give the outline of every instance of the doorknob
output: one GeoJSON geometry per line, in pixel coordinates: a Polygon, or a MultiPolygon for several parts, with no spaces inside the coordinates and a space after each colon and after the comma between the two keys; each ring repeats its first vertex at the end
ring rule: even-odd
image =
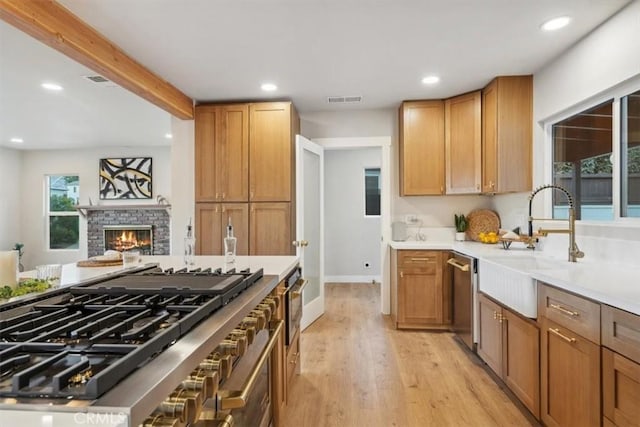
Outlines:
{"type": "Polygon", "coordinates": [[[308,246],[309,242],[305,240],[295,240],[297,241],[293,241],[292,244],[297,247],[304,247],[308,246]]]}

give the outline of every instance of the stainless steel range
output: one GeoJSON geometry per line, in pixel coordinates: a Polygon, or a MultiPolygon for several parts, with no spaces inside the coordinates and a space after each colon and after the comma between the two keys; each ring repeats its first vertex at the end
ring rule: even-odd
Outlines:
{"type": "MultiPolygon", "coordinates": [[[[17,424],[50,426],[89,425],[113,426],[154,425],[183,425],[195,423],[201,413],[208,412],[211,418],[220,418],[223,425],[237,399],[232,392],[220,392],[218,399],[208,399],[216,395],[253,341],[262,343],[255,361],[274,346],[269,336],[269,321],[279,302],[267,296],[277,283],[277,276],[264,276],[262,270],[225,272],[211,269],[179,270],[151,268],[141,272],[59,291],[41,300],[0,307],[0,426],[17,424]]],[[[264,372],[264,361],[257,367],[252,360],[243,360],[245,365],[264,372]]]]}

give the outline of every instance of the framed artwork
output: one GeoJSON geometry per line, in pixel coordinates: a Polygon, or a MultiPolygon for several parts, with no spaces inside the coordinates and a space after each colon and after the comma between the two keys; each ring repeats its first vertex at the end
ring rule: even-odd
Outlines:
{"type": "Polygon", "coordinates": [[[152,198],[152,157],[136,157],[134,158],[110,158],[100,159],[100,199],[148,199],[152,198]]]}

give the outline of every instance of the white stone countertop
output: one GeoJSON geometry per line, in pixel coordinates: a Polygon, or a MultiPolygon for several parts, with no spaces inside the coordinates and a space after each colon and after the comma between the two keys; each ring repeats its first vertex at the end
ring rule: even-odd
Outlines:
{"type": "MultiPolygon", "coordinates": [[[[299,259],[295,256],[237,256],[235,266],[238,271],[249,267],[252,271],[262,268],[265,275],[277,275],[281,281],[298,263],[299,259]]],[[[89,280],[107,278],[125,271],[124,266],[100,267],[79,267],[74,263],[62,265],[61,286],[71,286],[89,280]]],[[[184,268],[185,265],[181,256],[141,256],[139,266],[156,263],[162,268],[172,268],[177,269],[184,268]]],[[[194,265],[188,268],[222,268],[226,270],[223,256],[196,256],[194,265]]],[[[20,273],[21,278],[37,276],[35,270],[20,273]]]]}
{"type": "Polygon", "coordinates": [[[390,246],[395,249],[402,250],[453,250],[480,259],[484,258],[493,262],[497,262],[525,273],[538,280],[550,285],[635,314],[640,316],[640,262],[637,266],[593,259],[580,259],[575,263],[568,262],[564,257],[552,257],[540,251],[532,251],[528,249],[521,243],[513,243],[509,250],[504,250],[501,244],[484,244],[476,242],[457,242],[451,240],[439,240],[391,242],[390,246]],[[543,259],[550,262],[544,263],[544,269],[534,269],[526,270],[516,267],[517,263],[509,264],[509,258],[534,257],[543,259]]]}

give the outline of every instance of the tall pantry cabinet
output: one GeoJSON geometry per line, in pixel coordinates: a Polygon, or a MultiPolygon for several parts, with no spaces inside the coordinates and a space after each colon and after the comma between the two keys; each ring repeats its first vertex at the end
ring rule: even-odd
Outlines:
{"type": "Polygon", "coordinates": [[[200,255],[222,255],[222,243],[228,219],[231,218],[238,241],[237,255],[289,255],[295,251],[291,243],[295,231],[294,216],[294,144],[295,136],[299,131],[299,119],[293,104],[289,102],[258,102],[238,104],[209,104],[196,106],[195,123],[195,190],[196,212],[196,252],[200,255]],[[278,209],[279,215],[263,214],[273,211],[274,204],[278,209]],[[265,221],[268,221],[269,233],[264,234],[265,221]]]}

